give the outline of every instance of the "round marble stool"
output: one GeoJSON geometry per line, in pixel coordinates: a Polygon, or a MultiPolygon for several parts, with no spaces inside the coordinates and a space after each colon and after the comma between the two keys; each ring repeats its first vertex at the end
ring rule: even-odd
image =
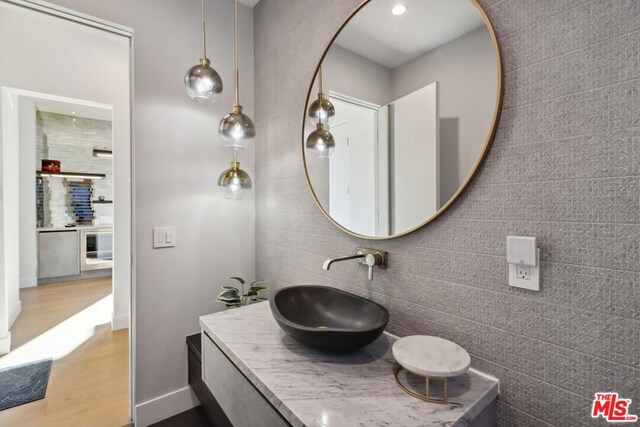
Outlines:
{"type": "Polygon", "coordinates": [[[438,337],[417,335],[400,338],[393,344],[392,351],[394,357],[398,364],[394,369],[394,375],[397,382],[403,391],[412,396],[431,403],[448,403],[448,378],[466,373],[470,366],[470,357],[466,350],[452,342],[438,337]],[[398,376],[402,368],[415,375],[425,378],[426,390],[425,395],[417,393],[403,385],[398,376]],[[430,380],[443,381],[444,391],[442,398],[434,398],[430,393],[430,380]]]}

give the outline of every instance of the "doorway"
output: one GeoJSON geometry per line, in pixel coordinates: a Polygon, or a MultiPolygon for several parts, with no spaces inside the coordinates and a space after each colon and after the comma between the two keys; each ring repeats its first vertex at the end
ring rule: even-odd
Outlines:
{"type": "Polygon", "coordinates": [[[0,49],[3,53],[3,66],[0,72],[2,93],[0,129],[0,327],[0,370],[46,360],[52,362],[43,399],[0,411],[0,419],[23,425],[56,425],[36,421],[40,415],[52,420],[84,405],[87,409],[76,415],[104,422],[104,414],[115,414],[117,421],[131,417],[132,376],[130,370],[132,355],[131,319],[133,223],[132,218],[131,56],[132,34],[130,30],[35,1],[1,0],[0,5],[0,49]]]}

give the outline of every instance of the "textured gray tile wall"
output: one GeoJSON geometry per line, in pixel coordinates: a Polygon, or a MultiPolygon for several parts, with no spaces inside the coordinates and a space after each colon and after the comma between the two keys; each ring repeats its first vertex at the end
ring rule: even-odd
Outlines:
{"type": "Polygon", "coordinates": [[[633,411],[640,413],[640,1],[632,0],[480,0],[493,23],[501,44],[505,70],[505,98],[501,122],[490,154],[468,191],[439,220],[408,236],[383,242],[367,242],[343,234],[320,213],[308,191],[301,163],[301,121],[307,89],[324,48],[358,0],[260,0],[255,10],[256,179],[256,276],[278,286],[311,282],[332,285],[374,298],[391,309],[390,331],[399,334],[433,334],[454,340],[470,350],[474,366],[502,379],[499,418],[500,426],[575,426],[603,424],[589,417],[590,402],[595,391],[614,390],[634,400],[633,411]],[[504,244],[508,233],[538,236],[542,252],[542,292],[536,293],[509,288],[504,244]],[[360,244],[390,251],[390,265],[369,284],[363,266],[343,262],[327,273],[321,269],[322,260],[329,256],[350,254],[360,244]]]}

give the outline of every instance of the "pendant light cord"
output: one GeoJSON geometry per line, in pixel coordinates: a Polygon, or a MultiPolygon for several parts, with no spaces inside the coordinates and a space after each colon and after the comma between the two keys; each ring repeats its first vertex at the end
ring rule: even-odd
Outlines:
{"type": "Polygon", "coordinates": [[[237,27],[238,13],[238,0],[234,0],[234,71],[235,93],[235,105],[238,106],[240,105],[239,98],[239,81],[238,58],[238,31],[237,27]]]}
{"type": "Polygon", "coordinates": [[[322,69],[322,65],[319,65],[319,69],[318,73],[319,79],[319,94],[323,94],[323,80],[322,69]]]}
{"type": "Polygon", "coordinates": [[[206,43],[205,22],[205,13],[204,0],[202,0],[202,13],[201,11],[202,17],[201,15],[202,19],[201,25],[202,29],[202,58],[206,60],[206,43]]]}

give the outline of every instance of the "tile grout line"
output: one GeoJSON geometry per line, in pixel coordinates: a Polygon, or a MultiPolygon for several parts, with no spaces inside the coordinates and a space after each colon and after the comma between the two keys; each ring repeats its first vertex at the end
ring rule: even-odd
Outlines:
{"type": "MultiPolygon", "coordinates": [[[[592,92],[601,91],[601,90],[623,85],[640,80],[640,77],[635,77],[633,78],[617,82],[602,86],[595,87],[579,91],[561,95],[555,97],[547,98],[525,104],[511,106],[502,108],[502,112],[513,111],[519,109],[528,107],[547,102],[554,101],[579,95],[592,92]]],[[[552,115],[547,116],[541,116],[544,117],[548,117],[552,115]]]]}
{"type": "Polygon", "coordinates": [[[621,38],[631,35],[635,33],[640,32],[640,29],[636,29],[630,31],[607,38],[598,41],[598,42],[575,49],[569,51],[563,52],[555,56],[546,58],[538,61],[505,71],[505,75],[533,66],[537,65],[557,59],[559,59],[564,56],[584,50],[589,49],[602,44],[621,38]]]}
{"type": "MultiPolygon", "coordinates": [[[[566,309],[567,308],[585,314],[595,314],[627,320],[633,323],[637,323],[640,329],[640,319],[635,319],[631,317],[611,313],[607,312],[605,313],[573,306],[556,303],[548,301],[525,297],[520,295],[501,291],[457,282],[449,281],[430,276],[426,276],[409,272],[404,272],[402,273],[420,279],[429,279],[444,285],[450,285],[495,294],[516,298],[522,301],[535,303],[542,305],[549,305],[554,307],[566,309]]],[[[301,254],[315,256],[317,255],[293,249],[284,248],[274,245],[267,245],[272,247],[282,249],[301,254]]],[[[288,268],[293,268],[286,264],[257,255],[256,257],[271,262],[277,263],[288,268]]]]}

